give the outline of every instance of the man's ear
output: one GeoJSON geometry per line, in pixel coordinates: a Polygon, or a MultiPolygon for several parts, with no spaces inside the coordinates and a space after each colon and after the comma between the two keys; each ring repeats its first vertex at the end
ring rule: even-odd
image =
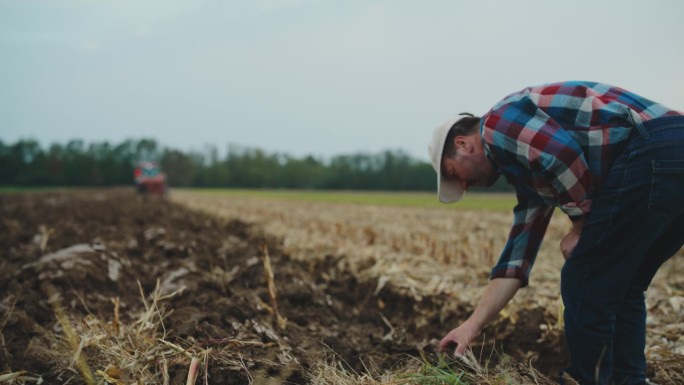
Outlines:
{"type": "Polygon", "coordinates": [[[457,151],[464,151],[467,153],[472,152],[473,148],[473,144],[471,138],[468,136],[463,135],[459,135],[454,138],[454,143],[456,152],[457,151]]]}

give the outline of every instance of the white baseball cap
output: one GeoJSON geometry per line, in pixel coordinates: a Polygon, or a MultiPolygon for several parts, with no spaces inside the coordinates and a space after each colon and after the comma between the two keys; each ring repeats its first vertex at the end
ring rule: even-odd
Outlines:
{"type": "Polygon", "coordinates": [[[442,176],[441,169],[441,163],[445,141],[450,130],[457,122],[464,118],[470,117],[473,115],[461,113],[452,117],[434,129],[432,140],[428,147],[429,152],[433,167],[437,174],[437,187],[439,200],[443,203],[452,203],[461,199],[465,192],[461,185],[456,181],[448,180],[442,176]]]}

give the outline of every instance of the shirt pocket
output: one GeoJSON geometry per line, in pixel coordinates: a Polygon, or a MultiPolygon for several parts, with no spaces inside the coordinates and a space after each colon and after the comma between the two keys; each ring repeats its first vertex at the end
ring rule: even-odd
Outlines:
{"type": "Polygon", "coordinates": [[[668,217],[674,217],[684,213],[684,160],[655,160],[651,162],[652,164],[652,180],[649,198],[649,209],[660,211],[668,217]]]}

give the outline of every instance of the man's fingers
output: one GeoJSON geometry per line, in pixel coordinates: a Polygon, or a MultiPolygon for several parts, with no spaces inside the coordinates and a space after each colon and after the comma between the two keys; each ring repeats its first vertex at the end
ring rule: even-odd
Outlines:
{"type": "Polygon", "coordinates": [[[457,344],[457,346],[454,352],[454,356],[456,357],[460,357],[464,355],[467,348],[467,344],[463,343],[459,343],[461,344],[457,344]]]}
{"type": "Polygon", "coordinates": [[[439,351],[442,352],[446,351],[449,345],[454,343],[454,341],[447,337],[444,337],[439,343],[439,351]]]}
{"type": "Polygon", "coordinates": [[[470,338],[467,329],[458,328],[453,330],[443,338],[439,341],[438,348],[440,352],[447,352],[455,347],[454,356],[459,357],[464,355],[470,344],[470,338]]]}
{"type": "Polygon", "coordinates": [[[440,341],[439,346],[439,352],[445,352],[451,347],[455,344],[454,355],[455,357],[459,357],[464,355],[468,347],[468,344],[464,342],[460,342],[455,339],[445,337],[445,338],[440,341]]]}

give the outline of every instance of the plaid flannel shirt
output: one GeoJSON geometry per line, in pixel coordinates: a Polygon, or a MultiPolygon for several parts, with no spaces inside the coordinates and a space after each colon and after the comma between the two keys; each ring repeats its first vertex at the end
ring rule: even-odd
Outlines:
{"type": "Polygon", "coordinates": [[[515,188],[518,201],[514,209],[514,220],[508,239],[497,264],[492,270],[491,278],[508,277],[520,279],[524,287],[528,284],[529,275],[555,207],[559,207],[573,220],[590,212],[593,195],[609,172],[612,161],[636,124],[658,117],[683,114],[622,89],[599,83],[574,81],[531,87],[510,95],[496,105],[482,117],[481,133],[486,154],[515,188]]]}

